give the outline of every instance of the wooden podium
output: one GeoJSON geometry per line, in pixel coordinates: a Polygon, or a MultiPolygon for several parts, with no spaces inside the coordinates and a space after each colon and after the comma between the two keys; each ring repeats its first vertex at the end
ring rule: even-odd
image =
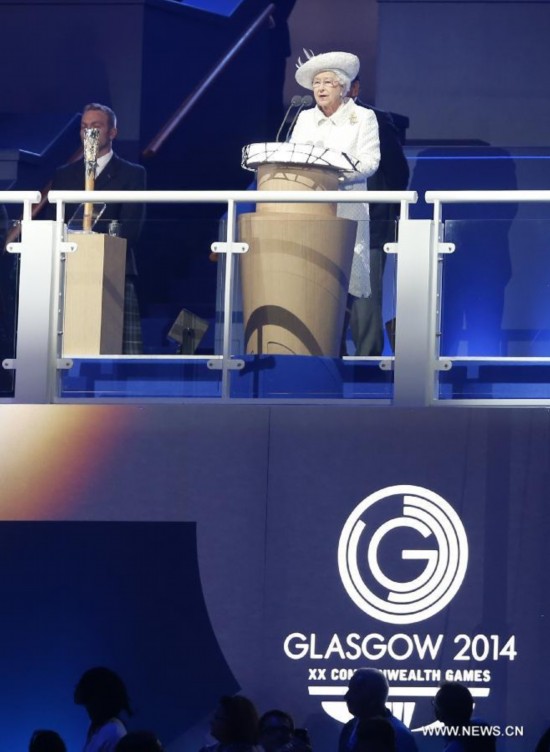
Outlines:
{"type": "MultiPolygon", "coordinates": [[[[336,217],[337,205],[332,203],[258,203],[256,212],[241,215],[239,222],[239,238],[249,244],[249,251],[240,258],[246,352],[253,354],[289,354],[339,357],[347,295],[356,235],[356,222],[336,217]]],[[[296,151],[293,144],[256,144],[244,148],[243,166],[257,170],[258,190],[339,190],[339,177],[345,165],[342,159],[337,167],[329,163],[311,163],[311,155],[317,150],[323,153],[324,161],[329,150],[307,145],[296,151]]]]}
{"type": "Polygon", "coordinates": [[[68,241],[77,243],[77,251],[67,254],[65,264],[63,333],[63,355],[86,356],[105,354],[122,354],[122,346],[125,278],[126,242],[124,238],[92,233],[77,233],[68,235],[68,241]]]}

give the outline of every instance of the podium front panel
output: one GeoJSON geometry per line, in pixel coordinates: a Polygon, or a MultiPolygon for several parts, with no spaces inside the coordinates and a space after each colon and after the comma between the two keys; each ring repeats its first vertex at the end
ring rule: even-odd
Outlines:
{"type": "Polygon", "coordinates": [[[287,213],[269,214],[242,214],[239,225],[240,238],[249,244],[249,251],[241,259],[241,273],[246,352],[254,354],[293,354],[337,357],[340,353],[345,308],[357,226],[355,221],[338,218],[316,218],[307,214],[287,213]]]}

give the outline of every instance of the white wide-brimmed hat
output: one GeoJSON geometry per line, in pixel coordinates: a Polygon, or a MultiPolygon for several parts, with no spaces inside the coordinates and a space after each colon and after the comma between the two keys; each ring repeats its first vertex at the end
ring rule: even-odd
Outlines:
{"type": "Polygon", "coordinates": [[[314,55],[311,52],[303,51],[308,59],[303,63],[298,58],[297,70],[295,76],[297,83],[303,87],[311,90],[314,77],[319,73],[325,71],[333,71],[342,73],[351,82],[357,77],[360,67],[360,63],[359,59],[356,55],[345,52],[330,52],[314,55]]]}

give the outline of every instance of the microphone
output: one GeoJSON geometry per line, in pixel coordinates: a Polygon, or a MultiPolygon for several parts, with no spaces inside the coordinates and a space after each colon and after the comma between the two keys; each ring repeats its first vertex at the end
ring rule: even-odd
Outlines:
{"type": "Polygon", "coordinates": [[[292,120],[287,132],[287,141],[299,115],[303,108],[312,104],[314,99],[309,95],[304,95],[306,96],[302,97],[298,108],[292,120]]]}
{"type": "Polygon", "coordinates": [[[279,138],[286,122],[290,112],[293,108],[301,105],[302,101],[302,97],[296,95],[292,97],[292,98],[289,106],[285,114],[282,122],[277,133],[275,141],[279,143],[279,138]]]}

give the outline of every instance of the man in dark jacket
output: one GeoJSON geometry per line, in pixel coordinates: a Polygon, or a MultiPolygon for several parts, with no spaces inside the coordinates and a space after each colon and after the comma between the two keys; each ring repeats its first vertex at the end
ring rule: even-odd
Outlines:
{"type": "MultiPolygon", "coordinates": [[[[142,352],[142,342],[140,318],[135,283],[137,272],[134,250],[142,228],[145,212],[144,204],[126,203],[108,203],[99,221],[94,228],[97,232],[107,233],[112,222],[117,223],[116,234],[127,239],[126,274],[124,310],[123,343],[123,354],[138,354],[142,352]]],[[[146,186],[146,170],[140,165],[129,162],[121,158],[113,151],[112,144],[117,135],[116,118],[115,113],[107,106],[92,102],[84,107],[81,122],[81,134],[91,128],[99,130],[95,184],[95,190],[118,191],[144,190],[146,186]]],[[[85,165],[83,159],[58,168],[52,183],[51,190],[84,190],[85,182],[85,165]]],[[[68,204],[65,208],[66,219],[70,219],[77,207],[68,204]]],[[[47,211],[47,218],[54,218],[54,206],[50,205],[47,211]]]]}
{"type": "Polygon", "coordinates": [[[415,739],[411,731],[387,709],[386,705],[389,689],[388,683],[383,673],[377,669],[371,668],[361,668],[356,671],[350,679],[345,697],[349,712],[353,717],[343,728],[340,735],[338,752],[360,752],[365,746],[361,738],[361,724],[376,718],[382,718],[390,723],[394,731],[395,749],[399,752],[417,752],[417,747],[415,739]]]}

